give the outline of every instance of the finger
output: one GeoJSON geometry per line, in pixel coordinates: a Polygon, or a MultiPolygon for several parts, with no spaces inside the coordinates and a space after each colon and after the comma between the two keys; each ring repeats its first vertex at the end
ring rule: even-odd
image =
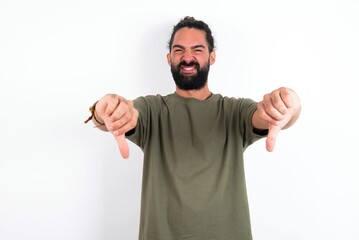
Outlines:
{"type": "Polygon", "coordinates": [[[291,100],[292,93],[291,95],[292,91],[292,90],[283,87],[279,89],[280,91],[280,96],[284,103],[287,107],[288,109],[291,105],[292,99],[291,100]]]}
{"type": "Polygon", "coordinates": [[[117,134],[122,134],[126,128],[127,125],[133,121],[134,114],[133,103],[130,101],[121,101],[121,102],[113,113],[109,118],[112,122],[110,130],[121,130],[121,132],[117,132],[117,134]]]}
{"type": "Polygon", "coordinates": [[[118,104],[119,101],[117,96],[113,94],[108,94],[100,99],[97,103],[96,107],[96,111],[99,116],[104,118],[110,116],[113,112],[118,104]]]}
{"type": "Polygon", "coordinates": [[[283,115],[287,113],[287,107],[283,101],[283,100],[279,92],[278,91],[274,91],[270,96],[271,103],[270,101],[271,104],[272,105],[267,107],[273,107],[276,113],[280,115],[283,115]]]}
{"type": "Polygon", "coordinates": [[[283,115],[285,115],[281,112],[285,112],[285,106],[282,102],[283,105],[280,104],[280,100],[278,100],[278,96],[274,96],[267,94],[269,95],[266,95],[261,103],[262,110],[266,113],[268,119],[269,118],[272,120],[279,121],[283,119],[283,115]]]}
{"type": "MultiPolygon", "coordinates": [[[[129,148],[124,134],[121,134],[119,135],[112,131],[113,132],[111,132],[115,139],[118,145],[119,149],[120,152],[122,157],[126,159],[129,157],[129,148]]],[[[110,124],[111,126],[111,120],[110,122],[109,118],[105,118],[107,119],[104,119],[106,127],[109,129],[110,124]]]]}
{"type": "Polygon", "coordinates": [[[284,119],[277,124],[275,125],[269,124],[268,133],[268,135],[266,141],[266,147],[267,151],[271,152],[275,149],[274,148],[276,142],[277,136],[280,130],[287,125],[291,118],[291,114],[289,113],[284,116],[284,119]]]}
{"type": "Polygon", "coordinates": [[[113,99],[113,101],[109,101],[107,104],[105,111],[105,116],[107,117],[111,117],[114,113],[115,111],[118,107],[121,101],[118,99],[113,99]]]}
{"type": "Polygon", "coordinates": [[[269,125],[269,129],[268,134],[266,140],[266,148],[268,152],[272,152],[274,149],[277,137],[278,134],[281,129],[279,126],[271,125],[269,125]]]}
{"type": "Polygon", "coordinates": [[[114,135],[114,136],[116,140],[122,157],[126,159],[129,157],[129,147],[124,134],[118,136],[114,135]]]}

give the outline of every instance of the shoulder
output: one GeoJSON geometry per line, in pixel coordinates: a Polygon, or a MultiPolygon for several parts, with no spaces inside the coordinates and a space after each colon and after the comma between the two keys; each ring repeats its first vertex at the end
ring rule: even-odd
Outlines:
{"type": "Polygon", "coordinates": [[[165,106],[167,106],[169,101],[170,101],[175,98],[174,94],[169,94],[165,96],[158,94],[156,95],[149,95],[137,97],[137,98],[133,100],[135,108],[138,110],[143,111],[147,109],[152,111],[156,109],[160,110],[161,109],[165,106]]]}
{"type": "Polygon", "coordinates": [[[168,98],[172,98],[170,97],[174,94],[170,94],[165,96],[158,94],[154,95],[139,96],[132,101],[135,103],[144,103],[142,102],[153,103],[160,102],[166,100],[168,98]]]}
{"type": "Polygon", "coordinates": [[[225,96],[220,95],[222,94],[213,94],[210,99],[214,101],[219,101],[221,102],[227,106],[233,106],[242,107],[251,105],[255,105],[258,103],[252,99],[248,98],[240,98],[225,96]]]}

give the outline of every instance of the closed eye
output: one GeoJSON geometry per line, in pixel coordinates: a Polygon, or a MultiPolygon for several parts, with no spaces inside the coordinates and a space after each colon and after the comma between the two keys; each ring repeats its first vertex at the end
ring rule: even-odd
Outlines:
{"type": "Polygon", "coordinates": [[[178,53],[182,52],[185,50],[180,48],[175,48],[174,47],[173,52],[178,53]]]}

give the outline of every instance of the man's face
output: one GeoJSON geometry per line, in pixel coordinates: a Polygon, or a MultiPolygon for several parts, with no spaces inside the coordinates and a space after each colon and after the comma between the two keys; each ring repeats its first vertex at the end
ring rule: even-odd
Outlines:
{"type": "Polygon", "coordinates": [[[185,90],[195,90],[203,88],[206,84],[210,67],[210,65],[214,63],[215,57],[215,52],[209,53],[208,46],[205,37],[205,32],[203,31],[191,28],[183,28],[178,30],[174,37],[172,46],[170,52],[167,56],[167,60],[171,67],[171,71],[175,82],[178,88],[185,90]]]}

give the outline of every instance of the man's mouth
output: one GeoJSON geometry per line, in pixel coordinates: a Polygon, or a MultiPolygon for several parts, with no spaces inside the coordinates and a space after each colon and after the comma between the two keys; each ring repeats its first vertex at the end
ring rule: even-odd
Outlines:
{"type": "Polygon", "coordinates": [[[196,74],[198,69],[199,69],[199,64],[196,62],[189,62],[189,63],[182,61],[184,62],[181,62],[179,66],[180,66],[180,70],[183,75],[192,75],[196,74]]]}
{"type": "Polygon", "coordinates": [[[196,73],[197,69],[196,66],[192,65],[194,66],[181,66],[181,72],[184,74],[192,74],[196,73]]]}

